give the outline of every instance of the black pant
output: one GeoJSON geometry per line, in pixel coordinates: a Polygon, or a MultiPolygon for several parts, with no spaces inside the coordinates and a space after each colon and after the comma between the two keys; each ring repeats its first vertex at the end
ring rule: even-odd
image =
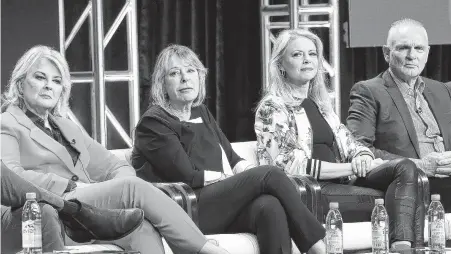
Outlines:
{"type": "Polygon", "coordinates": [[[47,252],[55,250],[62,250],[64,247],[64,240],[63,231],[60,223],[57,209],[61,209],[65,204],[62,198],[27,181],[9,169],[1,161],[1,248],[4,253],[15,253],[20,251],[22,243],[21,220],[21,208],[26,201],[26,192],[35,192],[38,201],[42,201],[41,205],[42,221],[42,237],[43,251],[47,252]]]}
{"type": "Polygon", "coordinates": [[[450,177],[442,178],[429,177],[430,191],[431,194],[440,194],[441,198],[441,202],[444,207],[446,213],[451,213],[451,179],[450,177]]]}
{"type": "Polygon", "coordinates": [[[365,178],[359,178],[351,185],[322,183],[322,191],[326,196],[327,202],[339,202],[341,211],[348,213],[347,217],[354,216],[365,215],[364,221],[369,221],[374,204],[374,198],[385,197],[385,206],[389,215],[390,225],[390,242],[403,240],[412,242],[415,245],[421,244],[424,238],[423,233],[425,211],[422,198],[418,193],[418,169],[414,163],[407,159],[396,159],[383,164],[369,172],[365,178]]]}
{"type": "Polygon", "coordinates": [[[247,232],[256,234],[259,244],[261,254],[291,253],[291,237],[300,251],[305,252],[311,248],[313,244],[325,237],[325,230],[302,202],[299,194],[295,187],[283,171],[273,166],[260,166],[235,175],[220,182],[196,190],[198,197],[200,228],[205,234],[232,233],[240,233],[247,232]]]}

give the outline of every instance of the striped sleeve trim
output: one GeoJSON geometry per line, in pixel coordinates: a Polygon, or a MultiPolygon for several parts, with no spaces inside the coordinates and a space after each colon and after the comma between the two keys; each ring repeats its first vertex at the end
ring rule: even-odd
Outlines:
{"type": "Polygon", "coordinates": [[[307,163],[306,173],[310,175],[316,179],[318,179],[320,178],[321,166],[321,161],[319,160],[313,159],[309,159],[307,163]]]}

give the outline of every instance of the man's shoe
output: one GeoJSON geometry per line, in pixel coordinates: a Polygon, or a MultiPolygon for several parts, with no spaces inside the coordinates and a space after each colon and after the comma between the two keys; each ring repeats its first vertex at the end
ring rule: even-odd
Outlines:
{"type": "Polygon", "coordinates": [[[65,202],[65,207],[59,212],[59,216],[65,227],[66,234],[73,240],[80,243],[87,242],[93,240],[101,240],[110,241],[122,238],[128,235],[141,225],[144,219],[144,212],[140,209],[136,208],[128,209],[104,209],[95,207],[81,202],[75,199],[71,200],[65,202]],[[78,209],[72,209],[76,203],[78,205],[78,209]]]}

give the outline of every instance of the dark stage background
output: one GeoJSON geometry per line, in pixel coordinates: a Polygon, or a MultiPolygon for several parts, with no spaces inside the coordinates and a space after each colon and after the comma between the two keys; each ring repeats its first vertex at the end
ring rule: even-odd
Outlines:
{"type": "Polygon", "coordinates": [[[59,46],[58,20],[58,8],[57,1],[53,0],[41,0],[37,1],[23,0],[1,0],[1,84],[2,92],[6,88],[9,78],[15,64],[21,55],[29,48],[37,44],[47,45],[56,48],[59,46]]]}
{"type": "MultiPolygon", "coordinates": [[[[170,43],[177,43],[192,47],[209,70],[207,81],[207,104],[227,136],[232,141],[256,140],[253,128],[254,120],[254,109],[259,98],[262,84],[260,46],[260,5],[258,0],[138,0],[138,39],[141,97],[141,114],[147,109],[151,75],[157,54],[170,43]]],[[[347,48],[343,40],[340,45],[341,55],[342,114],[343,120],[347,115],[349,89],[355,82],[373,77],[387,68],[380,47],[364,48],[347,48]]],[[[441,81],[451,81],[450,61],[451,57],[451,45],[431,46],[429,60],[423,75],[441,81]]],[[[85,23],[66,54],[72,71],[91,70],[88,36],[88,23],[85,23]]],[[[127,68],[125,23],[123,23],[105,50],[106,70],[122,70],[127,68]]],[[[107,84],[107,104],[124,126],[128,126],[127,88],[125,84],[107,84]]],[[[71,103],[74,112],[88,131],[90,131],[89,92],[89,84],[74,85],[71,103]]],[[[86,5],[86,0],[65,0],[66,31],[67,35],[86,5]]],[[[104,32],[108,30],[117,14],[123,6],[123,1],[113,0],[104,0],[104,32]]],[[[109,131],[108,148],[120,148],[126,146],[115,133],[109,131]]],[[[340,20],[342,24],[348,20],[348,2],[343,0],[340,3],[340,20]]],[[[324,39],[326,52],[328,48],[328,29],[315,31],[324,39]]],[[[44,31],[58,33],[57,25],[43,26],[44,31]]],[[[19,26],[5,21],[2,7],[2,34],[5,26],[19,26]]],[[[3,56],[7,50],[3,46],[4,37],[2,37],[2,65],[4,64],[3,56]]],[[[310,3],[327,3],[327,0],[311,0],[310,3]]],[[[287,3],[283,0],[273,0],[272,3],[287,3]]],[[[26,35],[33,36],[40,34],[35,32],[26,35]]],[[[2,68],[3,75],[10,75],[2,68]]],[[[2,77],[2,88],[6,85],[2,77]]],[[[340,32],[343,36],[345,29],[340,32]]],[[[57,1],[52,1],[55,6],[57,1]]]]}

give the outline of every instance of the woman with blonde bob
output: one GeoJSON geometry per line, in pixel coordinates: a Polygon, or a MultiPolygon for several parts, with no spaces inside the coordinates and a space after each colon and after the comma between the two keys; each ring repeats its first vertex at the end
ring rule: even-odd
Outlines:
{"type": "MultiPolygon", "coordinates": [[[[355,210],[356,204],[363,205],[371,212],[374,197],[368,194],[369,198],[362,198],[365,194],[348,195],[349,193],[360,188],[356,186],[373,188],[385,192],[385,199],[390,221],[390,242],[393,248],[408,248],[417,241],[421,243],[424,217],[422,202],[417,192],[418,170],[413,162],[406,159],[387,161],[376,159],[370,150],[356,141],[334,112],[326,86],[323,53],[323,45],[319,37],[307,30],[284,30],[278,36],[274,45],[269,67],[270,83],[263,87],[263,96],[256,111],[255,128],[258,143],[257,154],[260,165],[273,165],[288,174],[297,175],[310,175],[319,180],[323,193],[333,192],[333,195],[328,197],[328,201],[333,202],[340,201],[340,210],[358,214],[363,211],[355,210]],[[352,176],[358,176],[353,186],[341,184],[352,176]],[[361,200],[369,200],[364,204],[361,200]],[[420,216],[416,217],[418,209],[420,216]],[[416,227],[422,228],[416,231],[416,227]]],[[[361,187],[359,193],[369,193],[361,187]]]]}
{"type": "MultiPolygon", "coordinates": [[[[82,131],[77,125],[67,118],[68,104],[71,88],[70,76],[68,64],[60,53],[46,46],[35,46],[26,52],[19,60],[12,73],[10,83],[5,95],[1,125],[1,158],[7,167],[23,178],[67,200],[75,199],[96,207],[112,209],[142,208],[145,220],[127,241],[117,242],[127,248],[131,248],[143,254],[150,253],[165,253],[160,234],[165,238],[175,253],[204,253],[219,254],[228,252],[208,241],[181,207],[154,186],[136,176],[135,171],[127,162],[122,161],[82,131]]],[[[120,230],[123,221],[113,221],[108,227],[114,232],[120,230]]]]}
{"type": "Polygon", "coordinates": [[[303,203],[295,187],[283,172],[272,166],[257,167],[239,157],[232,148],[230,143],[219,127],[211,113],[203,103],[205,96],[205,80],[207,71],[193,51],[182,45],[170,45],[159,54],[152,78],[152,104],[143,115],[136,128],[135,143],[132,158],[132,165],[141,172],[142,177],[149,181],[183,182],[193,187],[198,200],[199,228],[206,234],[213,234],[246,232],[256,234],[261,254],[292,253],[291,238],[301,252],[316,253],[325,253],[325,247],[322,240],[325,234],[323,228],[303,203]]]}

